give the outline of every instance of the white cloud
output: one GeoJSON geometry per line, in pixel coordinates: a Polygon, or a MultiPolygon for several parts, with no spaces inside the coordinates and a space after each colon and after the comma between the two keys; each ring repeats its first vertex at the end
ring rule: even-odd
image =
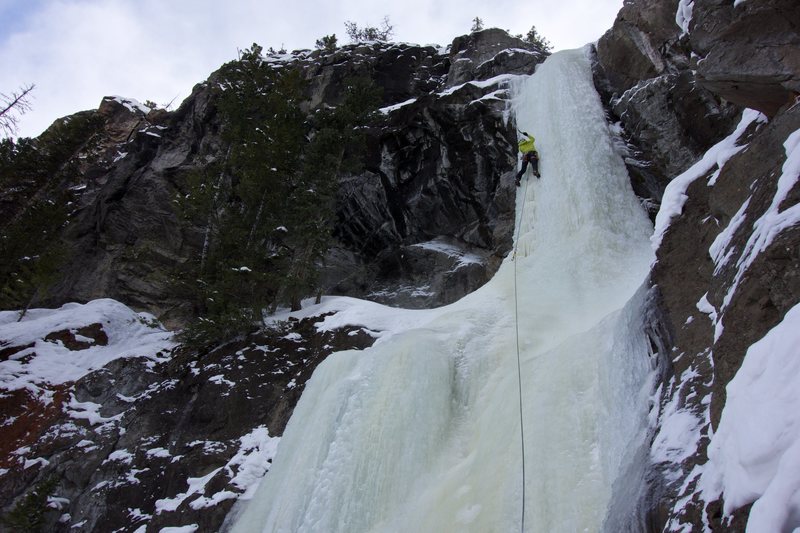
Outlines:
{"type": "Polygon", "coordinates": [[[37,135],[56,118],[82,110],[96,108],[103,96],[117,94],[164,104],[178,96],[177,103],[189,94],[193,85],[202,81],[224,62],[236,57],[236,50],[256,42],[266,47],[311,48],[318,37],[336,32],[340,42],[346,42],[343,21],[377,25],[388,14],[395,27],[395,39],[408,42],[449,44],[453,38],[468,31],[475,16],[481,17],[487,27],[496,26],[518,33],[525,33],[533,25],[559,49],[576,47],[596,39],[610,26],[622,0],[564,0],[555,4],[544,0],[496,0],[488,10],[486,3],[475,0],[408,0],[387,5],[361,0],[287,2],[274,0],[90,0],[32,0],[22,10],[7,0],[0,0],[0,12],[6,20],[0,24],[0,63],[3,71],[2,92],[9,92],[27,83],[36,83],[32,111],[22,118],[20,135],[37,135]]]}

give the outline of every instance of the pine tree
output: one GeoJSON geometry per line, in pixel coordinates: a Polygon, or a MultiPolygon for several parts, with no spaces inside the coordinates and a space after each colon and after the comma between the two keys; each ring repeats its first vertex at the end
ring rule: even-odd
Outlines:
{"type": "Polygon", "coordinates": [[[473,20],[473,24],[470,30],[472,32],[477,32],[483,30],[484,26],[482,19],[476,16],[473,20]]]}
{"type": "Polygon", "coordinates": [[[202,256],[186,272],[180,273],[179,290],[194,293],[200,319],[185,332],[184,340],[199,345],[246,332],[260,321],[262,311],[286,303],[298,310],[301,299],[315,290],[318,268],[329,248],[334,220],[338,173],[359,168],[366,127],[380,102],[380,95],[369,80],[351,79],[338,106],[321,109],[307,117],[300,107],[306,96],[306,83],[298,70],[287,68],[275,69],[261,57],[261,48],[256,45],[242,52],[239,60],[223,66],[217,104],[224,123],[223,139],[229,147],[226,160],[184,176],[185,191],[179,201],[184,218],[206,225],[206,243],[202,256]]]}
{"type": "Polygon", "coordinates": [[[34,89],[36,85],[30,84],[23,87],[9,95],[0,92],[0,132],[8,137],[12,136],[16,134],[19,121],[19,117],[31,109],[30,98],[30,94],[34,89]]]}
{"type": "Polygon", "coordinates": [[[0,142],[0,189],[3,193],[0,209],[0,281],[0,309],[26,309],[29,305],[45,297],[51,284],[56,278],[59,266],[65,261],[66,249],[59,239],[60,233],[69,220],[73,194],[69,186],[79,173],[76,152],[90,148],[103,120],[92,112],[86,112],[57,122],[36,139],[23,138],[18,140],[4,139],[0,142]]]}
{"type": "Polygon", "coordinates": [[[355,43],[369,41],[380,41],[385,42],[390,40],[394,33],[393,25],[391,24],[388,16],[384,16],[380,28],[373,26],[366,26],[362,28],[358,26],[355,22],[347,21],[344,24],[349,38],[355,43]]]}
{"type": "Polygon", "coordinates": [[[323,50],[327,52],[332,52],[336,50],[337,46],[337,39],[335,33],[330,35],[326,35],[321,38],[316,40],[316,48],[323,50]]]}
{"type": "Polygon", "coordinates": [[[34,489],[19,500],[15,506],[0,519],[0,524],[6,526],[8,530],[20,533],[39,533],[43,525],[45,512],[52,510],[47,507],[48,497],[52,495],[59,481],[54,477],[50,477],[37,484],[34,489]]]}
{"type": "Polygon", "coordinates": [[[551,43],[545,38],[539,34],[533,25],[525,37],[525,40],[531,43],[537,47],[540,52],[547,54],[551,53],[552,47],[551,43]]]}
{"type": "Polygon", "coordinates": [[[315,132],[311,141],[305,149],[303,163],[299,172],[297,185],[292,192],[291,201],[293,208],[290,219],[289,233],[285,240],[292,255],[285,291],[292,309],[299,309],[300,298],[312,290],[316,281],[317,270],[316,266],[323,258],[329,248],[335,215],[335,197],[338,184],[336,177],[341,172],[357,172],[361,170],[365,135],[364,127],[369,125],[380,102],[380,92],[368,78],[355,78],[348,83],[343,100],[335,108],[321,111],[315,115],[315,132]]]}
{"type": "MultiPolygon", "coordinates": [[[[260,58],[260,47],[254,45],[230,71],[227,90],[222,93],[220,107],[227,124],[224,138],[232,147],[226,171],[232,177],[227,209],[223,212],[216,241],[209,254],[209,263],[215,265],[209,279],[215,291],[225,290],[227,295],[218,294],[215,301],[232,300],[236,306],[250,308],[254,317],[260,316],[260,311],[274,296],[282,274],[280,250],[274,246],[276,228],[280,227],[292,185],[290,178],[298,166],[304,141],[304,114],[299,110],[305,84],[298,71],[292,69],[281,71],[274,70],[260,58]]],[[[228,312],[228,306],[217,304],[218,312],[228,312]]]]}

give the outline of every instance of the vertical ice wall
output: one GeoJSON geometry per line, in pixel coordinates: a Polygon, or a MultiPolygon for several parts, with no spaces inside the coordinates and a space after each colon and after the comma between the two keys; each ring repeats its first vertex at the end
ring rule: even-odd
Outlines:
{"type": "Polygon", "coordinates": [[[646,275],[652,258],[648,238],[653,229],[631,190],[623,162],[614,150],[584,50],[556,53],[533,76],[518,84],[514,107],[519,127],[535,135],[541,156],[541,181],[527,175],[518,195],[517,249],[487,285],[452,305],[429,311],[391,310],[399,323],[415,324],[362,352],[339,352],[320,365],[309,383],[285,432],[273,467],[233,531],[377,532],[398,531],[443,532],[506,532],[519,530],[523,503],[514,294],[518,298],[525,448],[525,531],[548,532],[600,531],[609,504],[612,484],[642,435],[648,367],[646,342],[639,317],[640,296],[634,296],[646,275]]]}

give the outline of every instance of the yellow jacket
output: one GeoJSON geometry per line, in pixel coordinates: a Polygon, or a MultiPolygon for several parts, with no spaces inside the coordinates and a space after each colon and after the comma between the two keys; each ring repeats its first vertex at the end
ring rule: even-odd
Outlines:
{"type": "Polygon", "coordinates": [[[520,152],[523,153],[527,153],[536,151],[535,144],[535,139],[532,135],[528,135],[525,139],[520,140],[518,144],[520,152]]]}

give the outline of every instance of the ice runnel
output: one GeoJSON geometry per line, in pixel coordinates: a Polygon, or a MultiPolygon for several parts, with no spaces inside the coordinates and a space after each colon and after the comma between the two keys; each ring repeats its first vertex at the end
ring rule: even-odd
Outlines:
{"type": "Polygon", "coordinates": [[[648,369],[648,347],[641,322],[642,285],[652,259],[648,238],[653,228],[633,194],[623,161],[616,154],[584,49],[555,54],[515,88],[514,110],[519,127],[535,135],[541,156],[541,181],[528,175],[518,193],[518,213],[524,213],[516,233],[517,259],[510,254],[490,283],[456,303],[435,310],[417,311],[371,307],[374,316],[391,316],[400,331],[364,351],[335,353],[319,366],[309,382],[281,440],[275,464],[234,527],[235,532],[518,532],[523,502],[514,305],[514,290],[518,294],[526,468],[525,530],[532,532],[601,531],[615,480],[632,459],[644,435],[648,369]]]}

